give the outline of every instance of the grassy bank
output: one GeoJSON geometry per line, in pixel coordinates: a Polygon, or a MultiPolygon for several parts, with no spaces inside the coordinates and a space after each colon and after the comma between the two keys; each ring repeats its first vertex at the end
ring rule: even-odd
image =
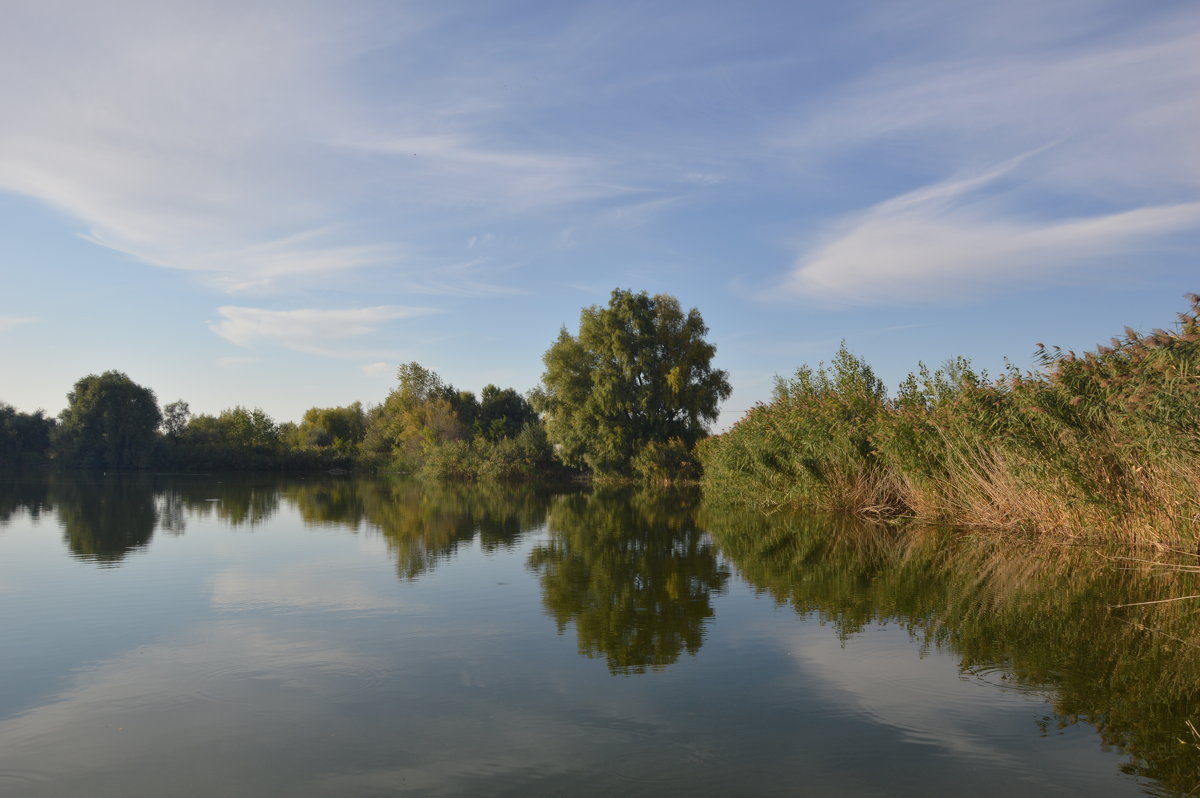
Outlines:
{"type": "Polygon", "coordinates": [[[890,398],[868,364],[842,348],[828,366],[800,368],[792,379],[778,381],[774,401],[755,408],[728,432],[704,442],[699,451],[707,492],[761,506],[799,506],[968,526],[1018,528],[1071,535],[1098,535],[1150,542],[1193,540],[1200,529],[1200,297],[1193,295],[1174,328],[1143,335],[1128,328],[1109,345],[1081,355],[1039,345],[1040,368],[1027,373],[1012,369],[995,380],[975,371],[961,358],[934,372],[920,366],[890,398]]]}

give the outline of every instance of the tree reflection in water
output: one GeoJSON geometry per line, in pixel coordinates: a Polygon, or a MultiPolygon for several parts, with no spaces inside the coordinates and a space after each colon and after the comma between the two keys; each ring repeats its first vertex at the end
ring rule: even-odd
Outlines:
{"type": "Polygon", "coordinates": [[[40,519],[42,513],[50,508],[48,481],[42,475],[4,478],[0,475],[0,532],[18,513],[27,512],[34,521],[40,519]]]}
{"type": "Polygon", "coordinates": [[[538,546],[529,556],[529,567],[540,576],[545,606],[562,634],[569,623],[575,626],[580,652],[589,657],[604,657],[612,673],[631,674],[663,669],[677,661],[683,651],[695,656],[703,642],[705,625],[713,616],[711,596],[724,590],[730,572],[720,563],[715,547],[694,522],[697,494],[688,491],[656,492],[601,488],[592,493],[556,497],[547,517],[550,542],[538,546]]]}
{"type": "Polygon", "coordinates": [[[493,551],[513,546],[520,535],[543,525],[550,494],[546,488],[528,484],[468,484],[397,479],[339,480],[291,485],[286,493],[308,524],[340,524],[357,530],[364,527],[378,529],[396,560],[397,576],[412,581],[452,557],[457,548],[478,538],[484,551],[493,551]]]}
{"type": "Polygon", "coordinates": [[[900,624],[923,644],[957,654],[964,675],[1001,671],[1013,683],[1035,686],[1052,700],[1053,713],[1029,733],[1051,735],[1057,726],[1085,724],[1097,730],[1101,743],[1126,753],[1125,769],[1163,793],[1187,793],[1200,784],[1200,759],[1187,723],[1200,723],[1200,600],[1139,604],[1200,594],[1196,557],[1181,557],[1175,568],[1137,561],[1168,556],[1050,544],[1009,535],[962,534],[930,529],[862,526],[849,520],[780,514],[770,517],[708,504],[698,510],[695,493],[607,488],[564,493],[528,485],[452,485],[401,480],[262,476],[159,478],[137,475],[46,474],[0,481],[0,525],[20,513],[57,521],[70,555],[105,568],[149,545],[156,528],[179,535],[193,520],[210,519],[246,531],[287,507],[296,508],[304,524],[379,534],[386,541],[400,579],[415,580],[475,541],[486,551],[519,548],[522,534],[536,530],[539,538],[525,562],[540,584],[543,607],[562,634],[572,625],[582,655],[604,659],[614,675],[666,669],[683,655],[698,653],[714,615],[714,595],[725,591],[732,567],[759,593],[827,624],[844,640],[877,623],[900,624]]]}
{"type": "Polygon", "coordinates": [[[130,474],[105,478],[101,480],[59,479],[49,483],[48,497],[55,510],[70,552],[75,557],[107,566],[119,564],[129,552],[147,547],[159,521],[153,482],[146,475],[130,474]]]}

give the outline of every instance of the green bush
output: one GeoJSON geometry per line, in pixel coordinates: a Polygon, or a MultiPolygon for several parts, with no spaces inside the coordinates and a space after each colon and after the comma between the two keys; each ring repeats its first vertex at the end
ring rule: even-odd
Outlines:
{"type": "Polygon", "coordinates": [[[699,461],[684,441],[678,438],[672,438],[666,442],[650,441],[634,457],[631,464],[633,472],[644,481],[658,483],[670,483],[696,481],[701,476],[699,461]]]}

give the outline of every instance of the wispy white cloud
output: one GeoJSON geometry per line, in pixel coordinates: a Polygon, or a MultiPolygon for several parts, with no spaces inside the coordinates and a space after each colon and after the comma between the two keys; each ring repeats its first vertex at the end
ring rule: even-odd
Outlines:
{"type": "MultiPolygon", "coordinates": [[[[52,7],[26,1],[7,6],[0,30],[0,95],[6,99],[0,134],[0,189],[33,197],[80,221],[86,239],[158,266],[200,272],[215,286],[231,292],[266,291],[299,277],[312,280],[364,266],[388,266],[408,275],[403,258],[411,243],[435,236],[446,223],[446,210],[506,216],[618,195],[626,189],[603,178],[607,164],[560,138],[523,146],[499,131],[515,110],[491,95],[499,88],[493,73],[510,69],[503,59],[408,59],[395,53],[438,50],[418,34],[435,24],[441,12],[415,3],[401,7],[302,0],[282,6],[274,0],[217,1],[189,8],[132,0],[117,4],[69,3],[52,7]],[[361,61],[387,51],[386,66],[364,69],[361,61]]],[[[469,287],[456,280],[424,279],[425,291],[496,292],[485,280],[469,287]]]]}
{"type": "MultiPolygon", "coordinates": [[[[248,307],[224,306],[217,309],[224,319],[210,324],[211,330],[227,340],[245,348],[261,343],[280,345],[291,349],[318,354],[340,354],[331,344],[344,339],[370,335],[386,322],[428,314],[436,311],[425,308],[391,306],[339,309],[303,309],[280,311],[248,307]]],[[[358,357],[357,353],[344,353],[350,357],[358,357]]]]}
{"type": "Polygon", "coordinates": [[[488,277],[501,273],[503,269],[491,266],[487,258],[475,258],[467,261],[447,263],[440,260],[425,267],[417,267],[406,273],[392,275],[391,286],[409,294],[474,297],[510,295],[525,293],[524,289],[501,284],[488,277]]]}
{"type": "Polygon", "coordinates": [[[728,178],[721,174],[709,172],[693,171],[689,171],[681,177],[682,182],[699,186],[714,186],[725,182],[728,178]]]}
{"type": "Polygon", "coordinates": [[[1053,279],[1086,262],[1096,265],[1113,262],[1164,235],[1200,227],[1200,202],[1139,207],[1133,210],[1066,219],[1024,220],[997,213],[979,196],[1003,171],[980,177],[948,181],[913,191],[875,206],[849,222],[831,238],[801,258],[786,284],[792,293],[857,302],[932,301],[958,297],[1006,283],[1053,279]]]}
{"type": "Polygon", "coordinates": [[[611,196],[622,191],[601,180],[603,164],[593,157],[555,153],[543,153],[488,147],[459,132],[446,132],[438,134],[395,136],[372,140],[353,140],[340,143],[346,148],[360,152],[389,155],[398,160],[410,188],[420,189],[427,201],[464,206],[503,204],[505,212],[611,196]]]}
{"type": "MultiPolygon", "coordinates": [[[[823,241],[803,249],[786,284],[804,295],[874,301],[939,299],[1030,279],[1061,280],[1083,261],[1101,263],[1132,251],[1161,245],[1167,236],[1200,228],[1200,58],[1200,18],[1190,14],[1075,42],[1064,18],[1055,36],[1011,28],[996,32],[1008,45],[985,53],[881,68],[807,113],[777,141],[813,170],[822,163],[857,157],[887,173],[894,163],[940,177],[829,223],[823,241]]],[[[896,180],[894,171],[879,181],[896,180]]]]}
{"type": "Polygon", "coordinates": [[[1155,25],[1078,44],[1070,42],[1074,30],[1060,30],[1060,40],[1030,50],[1026,30],[998,32],[1009,44],[999,53],[928,60],[906,65],[886,64],[799,117],[781,141],[814,159],[880,141],[890,142],[908,157],[926,157],[933,163],[1000,160],[1056,142],[1065,142],[1050,154],[1048,178],[1090,188],[1109,186],[1170,189],[1182,184],[1194,189],[1200,182],[1200,145],[1190,133],[1200,116],[1200,65],[1194,55],[1200,44],[1200,19],[1190,13],[1181,18],[1159,19],[1155,25]]]}
{"type": "Polygon", "coordinates": [[[228,368],[251,364],[259,361],[259,358],[250,356],[230,356],[217,358],[216,363],[222,368],[228,368]]]}
{"type": "Polygon", "coordinates": [[[616,228],[632,229],[647,225],[664,212],[680,203],[680,196],[666,196],[630,203],[622,203],[605,211],[597,213],[588,223],[592,227],[609,230],[616,228]]]}
{"type": "Polygon", "coordinates": [[[286,14],[273,2],[217,3],[187,8],[135,1],[115,4],[68,3],[69,8],[22,2],[7,6],[0,32],[0,92],[5,98],[4,123],[0,128],[0,188],[37,198],[84,223],[88,239],[154,264],[213,273],[219,282],[253,282],[356,265],[366,257],[359,242],[317,245],[292,239],[297,233],[318,229],[353,195],[351,181],[336,176],[320,142],[343,107],[335,90],[339,64],[370,43],[360,14],[327,18],[328,5],[307,0],[289,5],[286,14]]]}
{"type": "Polygon", "coordinates": [[[0,315],[0,333],[6,332],[10,330],[36,321],[34,317],[14,316],[0,315]]]}
{"type": "Polygon", "coordinates": [[[353,245],[337,246],[326,243],[338,233],[334,228],[324,227],[304,231],[278,239],[245,244],[231,249],[207,249],[202,252],[178,252],[168,244],[158,243],[143,246],[111,241],[100,231],[84,236],[95,243],[134,254],[146,261],[162,267],[210,273],[215,284],[232,293],[269,289],[278,279],[316,276],[384,263],[394,263],[402,259],[395,247],[390,245],[353,245]]]}
{"type": "Polygon", "coordinates": [[[391,375],[396,371],[396,366],[382,361],[375,362],[362,365],[361,369],[365,375],[372,377],[382,377],[391,375]]]}

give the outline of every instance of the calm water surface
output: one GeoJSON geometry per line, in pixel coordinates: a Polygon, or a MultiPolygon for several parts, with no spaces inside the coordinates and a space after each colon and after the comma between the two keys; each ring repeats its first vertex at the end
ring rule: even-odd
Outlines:
{"type": "Polygon", "coordinates": [[[1196,573],[1089,548],[1039,545],[927,530],[899,532],[810,517],[773,516],[702,506],[693,494],[620,490],[556,492],[525,487],[447,487],[386,480],[189,477],[28,478],[0,479],[0,793],[25,796],[240,795],[1126,795],[1186,793],[1200,785],[1200,744],[1187,725],[1200,722],[1199,601],[1112,607],[1200,593],[1196,573]]]}

